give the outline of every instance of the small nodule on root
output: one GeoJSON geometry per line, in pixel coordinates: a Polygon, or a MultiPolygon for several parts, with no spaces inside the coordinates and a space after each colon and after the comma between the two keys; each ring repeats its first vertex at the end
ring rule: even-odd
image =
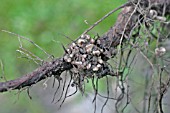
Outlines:
{"type": "Polygon", "coordinates": [[[112,69],[111,71],[107,62],[103,60],[103,57],[107,57],[108,56],[104,56],[104,51],[101,45],[100,44],[100,40],[91,38],[90,35],[84,34],[80,37],[80,38],[69,46],[66,53],[65,52],[64,60],[69,63],[73,65],[73,67],[70,71],[72,74],[74,85],[78,86],[82,91],[84,90],[82,85],[83,85],[85,80],[83,79],[91,78],[94,76],[98,77],[99,78],[106,76],[109,72],[108,71],[113,72],[112,69]]]}

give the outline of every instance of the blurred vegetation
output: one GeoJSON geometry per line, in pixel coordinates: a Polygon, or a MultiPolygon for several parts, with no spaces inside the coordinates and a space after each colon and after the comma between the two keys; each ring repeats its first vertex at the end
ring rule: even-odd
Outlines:
{"type": "MultiPolygon", "coordinates": [[[[47,0],[1,0],[0,7],[0,30],[7,30],[18,34],[28,38],[32,40],[50,54],[56,56],[54,57],[59,57],[63,54],[63,50],[60,43],[66,45],[71,42],[61,34],[63,34],[73,39],[77,38],[84,30],[111,10],[117,7],[125,2],[125,0],[47,0]],[[86,19],[89,24],[88,25],[84,22],[86,19]]],[[[22,59],[16,58],[20,56],[16,51],[19,46],[19,42],[16,36],[4,32],[0,32],[0,58],[3,63],[4,68],[5,72],[5,77],[9,80],[19,77],[26,73],[30,72],[38,66],[32,62],[26,59],[22,59]]],[[[13,91],[12,93],[6,93],[0,94],[0,109],[1,113],[11,113],[11,111],[14,113],[51,113],[47,108],[42,107],[40,101],[38,101],[38,96],[33,95],[33,97],[37,97],[36,99],[30,100],[25,92],[21,92],[19,100],[17,98],[17,94],[15,95],[13,91]]],[[[100,24],[94,29],[90,33],[94,35],[97,34],[101,35],[107,31],[111,27],[115,21],[118,12],[117,12],[100,24]]],[[[32,44],[24,40],[23,44],[25,48],[41,58],[45,60],[47,56],[32,44]]],[[[2,75],[3,71],[1,69],[0,74],[2,75]]]]}

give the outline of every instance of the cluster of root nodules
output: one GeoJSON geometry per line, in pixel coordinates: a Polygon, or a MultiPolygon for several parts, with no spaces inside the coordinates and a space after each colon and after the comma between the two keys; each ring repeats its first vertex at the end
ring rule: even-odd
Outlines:
{"type": "Polygon", "coordinates": [[[81,91],[83,91],[83,90],[82,86],[84,85],[84,81],[89,78],[98,77],[96,78],[101,78],[107,75],[109,75],[113,76],[114,74],[108,63],[104,60],[104,54],[103,54],[105,50],[100,44],[100,40],[91,38],[90,36],[85,34],[86,35],[82,35],[78,40],[73,42],[65,51],[65,54],[63,58],[65,62],[71,63],[73,67],[70,71],[72,76],[73,81],[72,86],[78,86],[81,91]]]}

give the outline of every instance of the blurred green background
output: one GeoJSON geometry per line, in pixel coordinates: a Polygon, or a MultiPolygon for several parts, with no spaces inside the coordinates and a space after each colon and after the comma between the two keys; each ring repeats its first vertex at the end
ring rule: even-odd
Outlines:
{"type": "MultiPolygon", "coordinates": [[[[56,56],[54,57],[59,57],[63,54],[63,50],[61,46],[61,43],[65,45],[69,44],[71,42],[61,34],[64,34],[72,39],[76,39],[82,32],[108,12],[122,4],[125,3],[125,0],[47,0],[1,0],[0,5],[0,30],[7,30],[15,33],[21,35],[30,39],[40,46],[46,51],[50,54],[56,56]],[[88,21],[88,26],[84,21],[88,21]]],[[[49,90],[43,90],[43,83],[40,83],[31,88],[31,96],[33,97],[33,101],[29,99],[26,92],[22,92],[19,96],[17,91],[14,91],[0,94],[0,113],[51,113],[62,112],[62,110],[58,110],[57,106],[51,102],[52,97],[55,91],[49,90]]],[[[21,55],[15,51],[19,48],[19,42],[16,36],[4,32],[0,32],[0,59],[3,64],[4,70],[4,74],[7,80],[15,79],[35,69],[38,65],[29,60],[25,59],[17,58],[21,55]]],[[[97,34],[101,35],[104,34],[114,23],[118,12],[117,12],[105,20],[89,33],[93,35],[97,34]]],[[[23,41],[23,47],[30,51],[42,59],[46,59],[47,57],[43,52],[27,41],[23,41]]],[[[1,68],[0,73],[1,77],[3,73],[1,68]]],[[[4,81],[2,78],[0,81],[4,81]]],[[[73,103],[73,100],[70,102],[73,103]]]]}

